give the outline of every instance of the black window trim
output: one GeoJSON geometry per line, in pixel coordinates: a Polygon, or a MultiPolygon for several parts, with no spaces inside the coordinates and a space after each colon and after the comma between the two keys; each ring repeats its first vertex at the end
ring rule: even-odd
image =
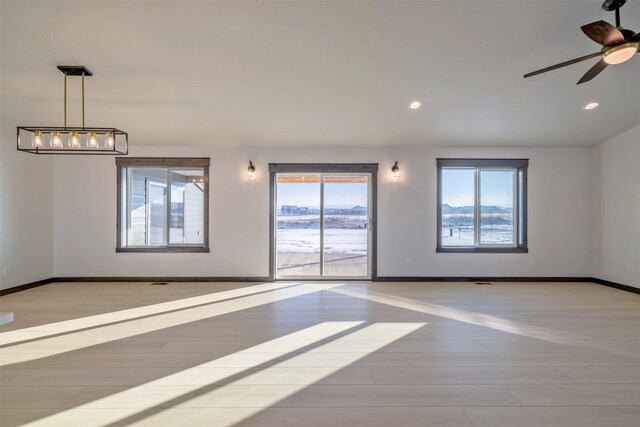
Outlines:
{"type": "Polygon", "coordinates": [[[527,217],[528,209],[528,173],[529,159],[485,158],[436,158],[437,172],[437,236],[436,253],[528,253],[528,231],[527,217]],[[516,246],[504,247],[489,246],[483,247],[458,247],[442,246],[442,167],[481,168],[513,168],[517,170],[518,175],[522,174],[521,180],[522,194],[518,195],[522,198],[522,209],[517,209],[520,223],[514,225],[515,227],[522,228],[522,235],[516,246]]]}
{"type": "Polygon", "coordinates": [[[116,230],[117,234],[116,243],[116,252],[121,253],[209,253],[209,178],[210,158],[189,158],[143,157],[119,157],[115,158],[116,170],[117,199],[116,208],[116,230]],[[203,226],[204,232],[202,244],[192,244],[159,246],[149,247],[132,247],[122,246],[122,173],[123,169],[129,167],[186,168],[202,168],[204,172],[203,193],[204,193],[203,212],[203,226]]]}

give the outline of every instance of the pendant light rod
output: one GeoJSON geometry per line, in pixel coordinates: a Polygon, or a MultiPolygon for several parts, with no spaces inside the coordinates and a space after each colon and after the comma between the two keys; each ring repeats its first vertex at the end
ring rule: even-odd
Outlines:
{"type": "Polygon", "coordinates": [[[66,129],[67,125],[67,74],[65,71],[64,76],[64,126],[66,129]]]}
{"type": "Polygon", "coordinates": [[[67,77],[72,76],[81,76],[82,80],[82,128],[85,128],[85,84],[84,80],[85,76],[93,76],[92,72],[84,66],[56,66],[64,75],[64,123],[65,129],[67,126],[67,77]]]}
{"type": "Polygon", "coordinates": [[[85,75],[83,72],[82,77],[82,127],[85,128],[85,81],[85,75]]]}

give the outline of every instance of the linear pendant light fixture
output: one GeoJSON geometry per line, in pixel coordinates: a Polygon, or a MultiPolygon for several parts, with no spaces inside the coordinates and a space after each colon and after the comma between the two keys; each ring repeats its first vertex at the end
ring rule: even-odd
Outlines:
{"type": "Polygon", "coordinates": [[[35,154],[66,154],[83,155],[87,154],[100,155],[128,155],[128,133],[113,127],[85,127],[85,101],[84,78],[93,75],[85,66],[59,66],[57,67],[64,75],[64,127],[34,126],[17,126],[17,150],[35,154]],[[67,78],[71,76],[80,76],[82,80],[82,127],[67,127],[67,78]]]}

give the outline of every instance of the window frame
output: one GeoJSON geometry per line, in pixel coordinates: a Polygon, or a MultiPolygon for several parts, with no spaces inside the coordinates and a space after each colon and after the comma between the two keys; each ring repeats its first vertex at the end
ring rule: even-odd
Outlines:
{"type": "MultiPolygon", "coordinates": [[[[378,163],[269,163],[269,204],[270,208],[269,219],[270,223],[269,232],[269,279],[272,281],[276,280],[276,232],[277,228],[276,201],[276,179],[278,174],[285,173],[369,173],[370,177],[369,225],[371,232],[370,249],[370,280],[374,281],[378,279],[377,235],[378,189],[378,163]]],[[[351,278],[343,280],[364,280],[361,278],[351,278]]],[[[325,279],[320,278],[315,280],[336,280],[335,278],[325,279]]]]}
{"type": "Polygon", "coordinates": [[[528,204],[527,200],[528,176],[529,159],[489,159],[467,158],[437,158],[436,162],[437,168],[437,238],[436,253],[528,253],[527,218],[528,204]],[[442,246],[442,172],[443,168],[473,169],[476,175],[475,180],[474,235],[474,246],[442,246]],[[509,245],[480,244],[481,222],[480,209],[481,200],[480,191],[481,171],[494,171],[497,170],[515,170],[514,177],[514,243],[509,245]]]}
{"type": "MultiPolygon", "coordinates": [[[[116,207],[116,252],[169,253],[210,253],[209,244],[209,178],[210,158],[171,158],[149,157],[119,157],[115,159],[116,167],[117,200],[116,207]],[[203,244],[172,244],[168,239],[165,245],[155,246],[123,246],[123,214],[127,219],[127,223],[130,223],[130,213],[127,208],[129,204],[130,190],[123,194],[124,177],[129,190],[128,173],[123,177],[127,168],[145,168],[166,169],[167,177],[171,175],[172,170],[191,169],[203,169],[203,244]]],[[[171,205],[171,189],[169,178],[166,184],[167,209],[170,213],[171,205]]],[[[170,227],[171,216],[166,216],[167,227],[170,227]]]]}

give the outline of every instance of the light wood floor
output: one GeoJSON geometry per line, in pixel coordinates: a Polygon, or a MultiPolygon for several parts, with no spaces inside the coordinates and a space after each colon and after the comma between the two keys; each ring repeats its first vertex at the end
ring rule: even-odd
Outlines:
{"type": "Polygon", "coordinates": [[[1,310],[15,312],[15,322],[0,327],[0,425],[101,426],[139,425],[160,426],[420,426],[531,427],[640,426],[640,296],[589,283],[497,283],[486,287],[468,283],[257,283],[174,283],[164,286],[151,286],[147,283],[57,283],[0,298],[1,310]]]}

